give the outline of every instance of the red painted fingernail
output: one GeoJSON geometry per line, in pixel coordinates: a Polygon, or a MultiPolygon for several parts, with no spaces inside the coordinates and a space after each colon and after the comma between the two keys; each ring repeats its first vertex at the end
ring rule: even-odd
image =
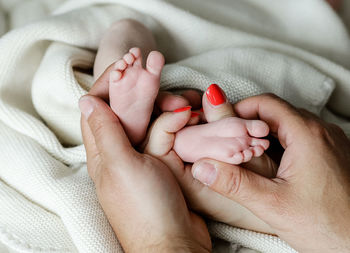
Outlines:
{"type": "Polygon", "coordinates": [[[173,112],[177,113],[186,111],[191,110],[192,107],[190,106],[185,106],[187,107],[180,108],[173,111],[173,112]]]}
{"type": "Polygon", "coordinates": [[[200,114],[196,112],[191,112],[191,116],[192,118],[195,117],[199,116],[200,114]]]}
{"type": "Polygon", "coordinates": [[[220,87],[216,84],[211,84],[207,90],[206,93],[206,97],[207,95],[208,100],[212,105],[217,106],[223,104],[225,101],[226,103],[226,98],[223,92],[220,87]]]}
{"type": "Polygon", "coordinates": [[[204,109],[202,108],[199,110],[202,112],[204,112],[204,109]]]}

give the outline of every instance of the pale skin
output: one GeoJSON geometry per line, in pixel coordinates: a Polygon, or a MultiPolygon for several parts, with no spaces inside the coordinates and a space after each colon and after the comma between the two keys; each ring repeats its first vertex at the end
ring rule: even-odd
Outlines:
{"type": "MultiPolygon", "coordinates": [[[[185,199],[177,182],[169,167],[159,159],[147,154],[142,154],[135,151],[124,131],[120,121],[110,108],[102,99],[91,96],[86,96],[80,100],[80,107],[83,112],[82,127],[84,142],[86,146],[88,171],[94,182],[99,200],[125,252],[210,252],[211,246],[209,234],[203,220],[188,209],[185,199]]],[[[167,130],[175,132],[184,127],[190,118],[190,111],[165,115],[166,121],[172,123],[172,129],[167,130]]],[[[164,157],[174,161],[176,154],[170,152],[164,157]]],[[[100,93],[98,88],[90,92],[100,93]]]]}
{"type": "MultiPolygon", "coordinates": [[[[205,116],[211,124],[189,127],[177,133],[174,149],[183,161],[194,162],[200,158],[207,157],[235,164],[249,161],[254,156],[261,156],[269,144],[267,140],[261,140],[253,137],[265,137],[268,133],[268,126],[262,121],[250,121],[231,117],[234,116],[231,105],[225,101],[222,105],[211,106],[203,95],[203,103],[205,116]],[[208,143],[203,146],[203,142],[208,143]],[[216,134],[219,130],[220,135],[216,134]]],[[[164,58],[159,52],[153,51],[148,56],[146,62],[142,60],[142,51],[138,48],[132,48],[108,68],[108,75],[109,99],[111,107],[118,116],[132,144],[136,145],[144,139],[159,86],[160,72],[164,64],[164,58]]],[[[206,214],[210,217],[216,214],[218,220],[231,225],[266,233],[274,233],[271,228],[245,208],[239,205],[228,202],[219,195],[208,188],[202,189],[202,184],[196,183],[189,187],[183,184],[183,189],[190,200],[190,204],[193,209],[206,214]],[[210,205],[202,205],[209,196],[212,200],[210,205]]],[[[135,21],[122,20],[112,26],[113,33],[106,32],[106,36],[116,36],[119,44],[124,33],[120,35],[120,30],[124,32],[125,28],[118,28],[124,25],[135,38],[140,30],[144,33],[148,30],[135,21]],[[130,32],[135,25],[136,27],[130,32]]],[[[158,95],[157,102],[161,110],[173,110],[187,104],[177,96],[173,96],[163,92],[158,95]]],[[[111,42],[113,38],[103,38],[101,44],[101,48],[98,53],[95,66],[98,70],[100,65],[107,65],[101,55],[110,55],[117,51],[120,56],[125,47],[119,51],[106,41],[111,42]],[[108,49],[110,53],[104,52],[108,49]],[[114,50],[109,50],[111,46],[114,50]]],[[[188,124],[198,123],[199,118],[191,118],[188,124]]],[[[194,95],[190,91],[183,95],[191,99],[194,95]]],[[[271,170],[264,169],[262,174],[267,175],[271,170]]],[[[144,39],[136,46],[145,43],[144,39]]],[[[255,172],[262,167],[256,166],[255,172]]],[[[147,49],[152,46],[142,46],[147,49]]],[[[130,34],[125,37],[129,40],[130,34]]]]}
{"type": "MultiPolygon", "coordinates": [[[[153,125],[145,151],[153,155],[137,153],[132,147],[117,117],[103,100],[106,95],[104,91],[105,79],[101,78],[97,82],[89,95],[80,100],[80,108],[83,114],[82,121],[82,132],[87,153],[88,171],[95,184],[101,205],[126,252],[210,252],[210,241],[207,229],[201,219],[189,211],[176,179],[182,184],[188,183],[185,178],[192,173],[202,182],[232,203],[239,202],[274,229],[279,236],[300,252],[348,252],[350,248],[348,237],[350,230],[350,171],[348,167],[350,160],[350,142],[341,129],[334,125],[328,124],[306,111],[296,109],[282,100],[272,95],[263,95],[247,99],[235,105],[235,109],[240,116],[246,118],[263,118],[285,149],[276,177],[269,179],[238,166],[208,159],[203,159],[190,166],[184,168],[175,153],[171,151],[175,133],[185,126],[190,117],[190,111],[178,113],[169,112],[161,115],[153,125]],[[170,171],[178,173],[175,178],[170,171]]],[[[204,205],[209,203],[212,199],[207,199],[204,205]]]]}
{"type": "MultiPolygon", "coordinates": [[[[144,34],[149,31],[138,22],[131,20],[122,20],[113,25],[106,35],[113,38],[103,38],[96,58],[95,69],[100,69],[100,65],[104,66],[110,63],[110,66],[100,78],[104,84],[103,98],[110,101],[111,107],[118,116],[133,146],[138,143],[144,138],[154,102],[148,100],[151,90],[152,98],[159,85],[160,68],[165,63],[161,54],[153,51],[150,55],[152,59],[145,61],[141,59],[141,50],[134,48],[124,53],[128,45],[144,48],[152,48],[154,43],[150,40],[147,46],[140,46],[148,40],[139,42],[130,38],[139,37],[138,32],[144,34]],[[126,107],[139,106],[133,111],[142,112],[141,116],[126,110],[118,110],[126,107]],[[151,82],[143,83],[134,82],[125,84],[125,80],[139,80],[140,76],[151,82]],[[113,40],[125,46],[120,49],[114,47],[113,40]],[[113,54],[121,60],[114,62],[109,62],[113,54]],[[140,128],[140,121],[135,125],[135,119],[141,119],[143,123],[140,128]],[[107,63],[102,56],[109,55],[107,63]],[[133,74],[130,78],[126,78],[126,73],[133,74]],[[123,93],[118,92],[122,84],[123,93]],[[143,94],[147,94],[146,99],[141,98],[143,94]],[[121,38],[126,38],[126,42],[121,42],[121,38]],[[136,97],[140,97],[135,104],[134,102],[136,97]],[[133,40],[132,44],[128,44],[129,40],[133,40]],[[137,103],[143,101],[146,105],[137,103]],[[142,62],[145,69],[139,64],[142,62]],[[108,50],[111,46],[114,50],[108,50]],[[130,93],[127,97],[125,93],[130,93]]],[[[203,188],[202,184],[195,182],[190,185],[181,185],[190,200],[191,209],[207,214],[210,218],[215,214],[218,220],[231,225],[266,233],[274,233],[271,228],[248,210],[237,203],[233,204],[208,188],[203,188]],[[209,197],[212,201],[210,205],[204,204],[209,197]]],[[[231,135],[225,138],[216,138],[216,133],[216,128],[212,130],[208,139],[213,138],[218,140],[212,143],[221,148],[212,150],[208,147],[205,154],[198,152],[202,150],[200,134],[207,132],[205,128],[200,132],[195,131],[191,139],[191,143],[197,143],[198,148],[196,153],[192,153],[192,157],[182,156],[183,160],[194,161],[204,157],[216,158],[214,154],[220,154],[217,159],[238,164],[255,156],[260,156],[268,146],[268,142],[264,140],[258,145],[246,145],[242,152],[236,152],[240,157],[234,157],[234,143],[225,144],[229,141],[237,137],[230,126],[234,126],[243,129],[243,141],[261,141],[248,135],[248,130],[258,135],[265,136],[268,132],[268,128],[265,123],[252,129],[252,123],[262,121],[247,121],[236,118],[241,122],[237,123],[231,121],[229,126],[223,121],[217,126],[222,130],[223,129],[231,135]],[[224,145],[218,145],[221,141],[224,145]]],[[[159,93],[156,102],[160,111],[170,111],[188,105],[190,100],[192,105],[201,104],[199,94],[191,90],[183,94],[187,99],[164,92],[159,93]]],[[[211,106],[203,95],[204,116],[211,123],[234,115],[231,105],[226,102],[218,106],[211,106]]],[[[253,160],[246,164],[260,165],[253,167],[253,170],[268,177],[276,172],[273,162],[264,155],[260,160],[253,160]],[[261,169],[260,162],[264,164],[268,163],[269,169],[261,169]]],[[[186,128],[183,134],[177,133],[184,138],[177,138],[177,146],[186,148],[188,141],[186,136],[190,131],[186,128]]],[[[198,123],[199,118],[191,118],[188,124],[198,123]]],[[[175,148],[178,153],[187,153],[175,148]]],[[[98,77],[101,73],[94,71],[98,77]]]]}
{"type": "MultiPolygon", "coordinates": [[[[326,251],[328,248],[321,248],[326,245],[331,245],[339,248],[332,250],[338,250],[338,252],[346,252],[346,248],[350,246],[346,244],[347,240],[343,238],[348,234],[347,227],[348,229],[348,217],[347,213],[348,209],[348,204],[342,196],[348,196],[346,191],[344,194],[341,189],[335,189],[332,186],[329,196],[333,193],[341,197],[335,200],[332,200],[334,205],[339,207],[340,212],[335,212],[332,218],[332,224],[327,224],[329,223],[323,224],[321,221],[318,225],[323,228],[327,231],[329,231],[329,238],[325,237],[325,233],[323,231],[323,237],[319,236],[319,232],[312,223],[309,228],[306,232],[308,233],[297,233],[296,229],[293,230],[294,223],[292,222],[289,227],[289,233],[288,231],[289,236],[284,235],[286,231],[282,225],[285,225],[285,222],[281,221],[281,217],[279,209],[281,207],[277,201],[273,207],[272,205],[271,209],[277,212],[272,213],[270,218],[266,220],[266,217],[262,217],[262,220],[272,226],[278,235],[279,235],[292,245],[298,245],[301,252],[303,250],[308,251],[326,251]],[[308,247],[309,248],[305,248],[305,244],[302,240],[302,238],[307,238],[306,236],[311,235],[309,234],[316,235],[317,240],[312,240],[311,243],[308,237],[308,247]],[[317,241],[320,238],[323,244],[318,244],[317,241]],[[279,223],[276,219],[280,221],[280,224],[271,225],[271,223],[279,223]],[[341,216],[336,214],[339,214],[342,213],[342,219],[340,219],[341,216]],[[341,196],[337,194],[342,193],[341,196]],[[333,233],[334,230],[337,233],[333,233]]],[[[201,192],[205,191],[210,192],[216,191],[223,195],[224,202],[233,204],[236,202],[231,201],[232,199],[240,203],[245,206],[251,210],[254,210],[254,204],[258,205],[262,203],[257,202],[258,197],[253,201],[248,201],[247,203],[247,199],[240,199],[239,193],[242,194],[238,191],[230,192],[226,190],[228,185],[232,185],[229,179],[233,179],[234,174],[237,170],[238,167],[226,164],[211,160],[204,160],[205,162],[210,164],[214,164],[217,170],[217,174],[214,180],[211,184],[205,181],[206,177],[199,179],[204,181],[204,183],[209,184],[209,188],[198,183],[194,180],[189,178],[189,174],[192,177],[190,168],[188,167],[181,169],[181,166],[176,169],[172,167],[170,168],[178,172],[177,177],[178,180],[182,186],[188,189],[200,189],[201,192]],[[195,183],[197,186],[190,185],[195,183]],[[236,193],[239,196],[235,196],[236,193]],[[218,179],[221,178],[221,181],[218,179]],[[254,202],[255,203],[250,203],[250,202],[254,202]],[[208,189],[210,188],[213,190],[208,189]]],[[[310,125],[312,125],[314,130],[316,129],[315,134],[308,139],[309,140],[314,139],[318,137],[323,137],[322,133],[327,133],[327,136],[331,134],[330,139],[336,143],[338,143],[342,149],[340,153],[335,152],[331,152],[333,156],[320,156],[320,163],[327,161],[328,158],[335,160],[337,165],[336,168],[332,168],[341,175],[345,175],[342,171],[346,168],[344,164],[349,164],[347,159],[343,159],[347,157],[345,156],[338,155],[342,153],[348,154],[347,150],[349,150],[349,143],[344,140],[344,134],[338,129],[333,127],[331,128],[321,122],[314,117],[309,116],[311,115],[305,114],[307,115],[301,115],[304,120],[309,119],[310,125]]],[[[283,109],[283,114],[279,115],[281,117],[292,108],[281,106],[284,104],[277,100],[276,103],[272,103],[267,107],[265,107],[269,109],[260,112],[256,112],[256,116],[258,113],[260,118],[264,118],[264,116],[271,117],[273,118],[275,116],[275,122],[282,123],[281,125],[288,129],[288,125],[290,122],[283,120],[279,122],[280,120],[274,113],[276,112],[275,108],[283,109]],[[273,112],[271,114],[268,112],[273,112]]],[[[100,78],[97,82],[95,86],[90,93],[101,97],[107,100],[108,96],[108,90],[106,90],[108,77],[110,76],[106,75],[100,78]]],[[[84,141],[87,148],[90,147],[96,146],[96,140],[92,143],[85,142],[86,136],[93,138],[97,140],[99,139],[103,139],[102,137],[107,135],[101,133],[96,136],[96,132],[91,133],[90,126],[86,128],[86,123],[83,118],[82,122],[83,128],[84,141]],[[84,124],[85,126],[85,132],[84,129],[84,124]]],[[[203,202],[201,199],[200,194],[192,194],[191,199],[198,203],[196,204],[201,206],[201,210],[206,209],[211,209],[205,206],[211,203],[207,200],[211,198],[209,194],[203,194],[208,197],[203,202]]],[[[111,197],[110,195],[113,195],[113,188],[109,188],[108,185],[103,186],[103,182],[101,187],[96,190],[101,192],[101,188],[105,188],[104,193],[102,190],[101,194],[102,198],[105,194],[107,199],[111,197]],[[107,194],[108,192],[112,192],[112,194],[107,194]]],[[[318,195],[316,190],[316,194],[314,188],[307,192],[305,192],[299,196],[303,198],[307,201],[309,197],[318,195]]],[[[179,105],[183,105],[187,103],[177,97],[176,98],[172,97],[172,100],[168,100],[173,102],[169,104],[179,105]]],[[[255,102],[260,101],[259,108],[263,105],[265,105],[269,99],[264,98],[260,96],[259,98],[249,102],[255,102]]],[[[104,209],[109,211],[105,213],[113,213],[110,215],[117,219],[118,215],[114,216],[112,208],[116,208],[111,205],[109,206],[103,205],[104,209]]],[[[245,114],[240,111],[240,103],[235,108],[238,112],[241,117],[245,117],[250,118],[253,116],[245,114]]],[[[292,203],[288,202],[284,207],[287,211],[289,210],[293,212],[295,208],[292,203]]],[[[319,215],[324,217],[331,216],[330,212],[324,212],[324,209],[319,210],[319,215]]],[[[290,190],[288,194],[285,195],[290,196],[295,197],[297,196],[293,196],[299,192],[295,192],[290,186],[290,190]]],[[[322,148],[322,145],[317,145],[318,149],[310,148],[311,155],[322,148]]],[[[298,213],[287,217],[295,220],[300,221],[300,216],[298,219],[298,213]]],[[[192,171],[197,177],[201,174],[195,173],[197,166],[202,161],[196,163],[192,171]]],[[[311,218],[314,213],[312,207],[310,208],[305,206],[305,210],[309,211],[311,218]]],[[[315,178],[308,177],[304,180],[306,185],[315,178]]],[[[346,189],[346,181],[344,184],[344,180],[340,180],[339,185],[346,189]]],[[[313,184],[318,185],[322,188],[324,184],[320,182],[312,182],[313,184]]],[[[104,151],[99,150],[100,154],[111,152],[111,150],[102,150],[104,151]]],[[[147,247],[148,240],[144,241],[141,240],[140,243],[147,247]]],[[[321,172],[326,169],[326,166],[320,167],[319,165],[318,170],[321,172]]],[[[289,160],[300,160],[298,155],[298,158],[294,158],[291,154],[289,160]]],[[[88,120],[93,123],[96,119],[96,116],[92,116],[92,118],[88,120]]],[[[230,110],[225,111],[224,109],[220,109],[224,116],[230,110]]],[[[327,146],[324,146],[324,149],[328,148],[329,151],[335,148],[331,147],[327,146]]],[[[293,134],[301,134],[303,131],[294,131],[293,134]]],[[[95,156],[88,152],[88,159],[95,156]]],[[[95,166],[97,171],[98,168],[103,169],[103,163],[99,167],[95,166]]],[[[97,129],[103,128],[102,126],[98,126],[99,123],[97,121],[97,129]]],[[[108,124],[108,120],[116,121],[114,118],[110,118],[106,121],[108,124]]],[[[308,212],[304,212],[302,217],[306,217],[308,212]]],[[[259,215],[258,212],[253,212],[260,217],[265,215],[259,215]]],[[[91,162],[89,171],[93,170],[91,162]]],[[[96,179],[96,175],[91,175],[94,180],[96,179]]],[[[274,127],[274,135],[278,132],[274,127]]],[[[322,173],[319,173],[317,178],[321,177],[322,173]]],[[[99,148],[101,148],[104,146],[100,143],[99,148]]],[[[298,112],[294,112],[291,110],[294,114],[298,115],[298,112]]],[[[134,231],[136,236],[139,231],[134,231]]],[[[105,122],[100,119],[98,119],[99,122],[105,122]]],[[[302,158],[299,165],[302,166],[302,158]]],[[[161,132],[159,127],[157,132],[161,132]]],[[[97,132],[103,132],[102,130],[98,130],[97,132]]],[[[280,142],[285,142],[282,138],[280,142]]],[[[333,178],[331,173],[329,178],[333,178]]],[[[152,219],[150,219],[150,223],[153,223],[152,219]]],[[[117,196],[118,191],[114,192],[117,196]]],[[[96,113],[91,115],[100,115],[96,113]]],[[[163,241],[166,241],[166,238],[163,238],[163,241]]],[[[235,188],[229,187],[230,190],[235,188]]],[[[212,216],[209,211],[208,215],[212,216]]],[[[120,230],[127,229],[125,228],[121,228],[120,230]]],[[[272,125],[268,121],[270,127],[272,125]]],[[[242,173],[246,173],[245,169],[242,173]]],[[[249,187],[245,183],[245,187],[249,187]]],[[[265,209],[269,206],[265,205],[265,209]]],[[[119,127],[118,129],[120,132],[121,130],[119,127]]],[[[322,207],[322,200],[320,205],[322,207]]],[[[297,249],[299,248],[296,246],[294,247],[297,249]]],[[[287,118],[290,116],[288,113],[287,118]]],[[[171,243],[166,244],[169,246],[171,243]]],[[[117,164],[115,168],[118,168],[117,164]]],[[[280,189],[286,189],[285,187],[280,189]]],[[[148,217],[142,217],[146,219],[148,217]]],[[[193,239],[189,237],[189,240],[193,239]]],[[[188,240],[185,244],[188,244],[188,240]]],[[[115,158],[115,154],[113,151],[114,156],[115,158]]],[[[150,234],[148,237],[151,238],[150,234]]],[[[276,100],[274,98],[271,100],[276,100]]],[[[302,136],[305,137],[306,134],[302,136]]],[[[93,158],[89,160],[94,160],[93,158]]],[[[206,167],[205,165],[201,167],[206,167]]],[[[215,215],[212,217],[215,218],[215,215]]],[[[111,136],[113,135],[111,132],[111,136]]],[[[93,150],[92,148],[89,150],[93,150]]],[[[177,241],[180,242],[181,240],[177,241]]],[[[161,244],[157,245],[160,246],[161,244]]],[[[162,102],[159,103],[162,104],[162,102]]],[[[106,118],[103,119],[106,120],[106,118]]],[[[260,201],[261,202],[265,201],[260,201]]]]}
{"type": "MultiPolygon", "coordinates": [[[[114,67],[110,74],[109,97],[111,108],[118,116],[132,144],[137,145],[144,140],[149,122],[153,111],[153,107],[159,90],[161,71],[165,62],[163,55],[159,52],[155,51],[150,52],[147,57],[145,69],[143,68],[141,50],[139,47],[133,47],[122,58],[114,63],[114,67]]],[[[204,125],[188,127],[177,134],[174,149],[183,161],[192,163],[201,158],[208,157],[235,164],[249,161],[254,156],[261,156],[268,147],[270,143],[266,140],[262,140],[255,137],[265,137],[269,131],[268,127],[263,121],[249,121],[236,118],[231,118],[204,125]]],[[[103,38],[95,64],[95,68],[99,69],[99,65],[106,65],[102,61],[101,55],[111,55],[115,50],[115,44],[105,44],[104,41],[114,41],[110,39],[103,38]]],[[[113,25],[114,33],[107,33],[105,37],[117,36],[118,27],[118,23],[113,25]]],[[[125,26],[125,21],[121,21],[119,26],[125,26]]],[[[136,34],[139,29],[135,29],[136,31],[133,36],[137,37],[136,34]]],[[[140,45],[146,41],[139,41],[140,45]]]]}
{"type": "MultiPolygon", "coordinates": [[[[164,58],[160,52],[152,51],[148,56],[145,70],[142,66],[141,50],[138,48],[132,48],[123,58],[115,63],[115,68],[110,74],[110,104],[112,109],[118,116],[128,136],[132,143],[137,144],[144,139],[153,109],[153,105],[158,94],[161,70],[164,64],[164,58]]],[[[208,124],[193,126],[185,128],[177,133],[174,149],[181,159],[186,162],[194,162],[200,158],[207,157],[234,164],[239,164],[243,162],[248,162],[254,156],[261,156],[268,147],[270,143],[266,140],[258,139],[253,137],[265,137],[269,131],[268,127],[263,121],[248,121],[235,117],[231,117],[208,124]]]]}

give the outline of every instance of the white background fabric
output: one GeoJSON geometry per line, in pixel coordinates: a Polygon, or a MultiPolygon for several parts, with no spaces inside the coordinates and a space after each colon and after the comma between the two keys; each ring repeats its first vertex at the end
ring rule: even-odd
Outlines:
{"type": "MultiPolygon", "coordinates": [[[[85,74],[75,68],[91,69],[100,38],[112,22],[123,18],[130,17],[141,21],[153,31],[160,49],[165,55],[168,63],[163,71],[161,89],[192,88],[204,90],[213,82],[220,83],[232,103],[249,96],[265,92],[274,92],[296,105],[312,111],[326,119],[338,123],[350,136],[349,112],[350,84],[349,61],[350,47],[348,33],[342,21],[323,0],[221,0],[217,1],[203,0],[149,1],[137,0],[77,0],[67,1],[35,0],[27,1],[1,0],[0,20],[7,20],[0,27],[0,33],[6,29],[13,29],[0,40],[0,242],[14,252],[122,252],[120,247],[97,201],[93,185],[87,174],[79,124],[80,116],[77,102],[93,83],[91,75],[85,74]],[[55,15],[45,17],[53,11],[55,15]]],[[[294,252],[289,246],[277,238],[231,227],[220,223],[210,222],[209,228],[212,234],[235,245],[241,245],[264,252],[294,252]]],[[[240,249],[236,246],[231,246],[231,253],[240,249]]]]}

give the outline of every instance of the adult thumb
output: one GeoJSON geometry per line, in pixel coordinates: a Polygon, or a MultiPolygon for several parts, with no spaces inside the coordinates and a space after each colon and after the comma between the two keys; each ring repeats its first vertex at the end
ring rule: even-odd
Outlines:
{"type": "Polygon", "coordinates": [[[227,198],[231,199],[252,211],[255,215],[259,216],[259,211],[269,209],[271,208],[271,197],[277,190],[278,184],[274,181],[257,174],[251,171],[235,165],[229,164],[214,160],[208,159],[202,159],[193,164],[192,169],[192,176],[213,190],[227,198]]]}
{"type": "Polygon", "coordinates": [[[101,98],[90,95],[86,95],[80,99],[79,104],[80,109],[84,117],[82,121],[83,135],[84,143],[86,147],[88,158],[94,155],[88,151],[93,149],[91,146],[96,146],[99,155],[103,156],[105,160],[112,161],[130,161],[134,156],[135,151],[132,147],[117,116],[113,112],[111,109],[101,98]]]}

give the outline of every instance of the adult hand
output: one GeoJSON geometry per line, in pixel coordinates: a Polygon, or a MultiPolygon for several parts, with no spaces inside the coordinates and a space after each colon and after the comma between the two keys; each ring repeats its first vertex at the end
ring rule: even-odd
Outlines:
{"type": "MultiPolygon", "coordinates": [[[[273,229],[267,224],[256,216],[250,211],[241,205],[231,199],[224,197],[193,178],[191,171],[191,165],[184,166],[183,163],[169,161],[168,165],[172,170],[178,181],[191,209],[204,215],[214,220],[222,222],[233,226],[247,229],[270,234],[274,234],[273,229]],[[172,167],[171,164],[178,164],[172,167]]],[[[204,117],[206,121],[211,122],[219,120],[226,117],[232,117],[236,116],[230,103],[226,99],[224,92],[216,85],[211,85],[201,99],[200,94],[189,91],[192,96],[186,96],[191,105],[199,106],[202,99],[202,104],[204,111],[204,117]],[[217,89],[212,92],[221,98],[221,105],[211,106],[207,98],[207,93],[214,88],[217,89]]],[[[277,168],[271,159],[266,155],[253,159],[249,162],[241,165],[248,169],[266,177],[275,177],[277,168]]],[[[157,138],[162,141],[151,146],[153,148],[146,150],[149,154],[156,156],[160,159],[164,159],[157,153],[152,153],[157,147],[161,147],[163,143],[171,143],[171,145],[161,150],[171,149],[173,144],[174,136],[168,133],[168,129],[154,130],[150,132],[164,132],[161,138],[157,138]]],[[[167,110],[170,105],[169,100],[163,100],[159,107],[162,111],[167,110]]]]}
{"type": "Polygon", "coordinates": [[[241,117],[247,119],[261,119],[269,125],[272,134],[277,137],[285,150],[275,178],[269,179],[240,167],[212,160],[204,159],[197,162],[193,165],[192,170],[194,177],[206,184],[210,188],[227,198],[234,200],[247,208],[272,227],[276,234],[290,244],[295,249],[302,252],[350,252],[350,235],[350,141],[339,127],[324,122],[312,114],[303,110],[297,110],[289,104],[273,95],[262,95],[243,100],[234,106],[236,113],[241,117]]]}
{"type": "MultiPolygon", "coordinates": [[[[81,122],[84,142],[87,153],[87,163],[89,175],[94,182],[99,200],[118,238],[126,252],[209,252],[211,248],[210,238],[204,221],[196,215],[189,211],[179,186],[169,168],[162,162],[154,157],[136,152],[132,147],[117,117],[103,100],[89,94],[80,100],[80,107],[83,114],[81,122]]],[[[174,114],[172,120],[177,123],[172,125],[175,132],[182,128],[190,118],[190,114],[185,113],[174,114]]],[[[104,74],[89,93],[104,97],[104,74]]]]}

